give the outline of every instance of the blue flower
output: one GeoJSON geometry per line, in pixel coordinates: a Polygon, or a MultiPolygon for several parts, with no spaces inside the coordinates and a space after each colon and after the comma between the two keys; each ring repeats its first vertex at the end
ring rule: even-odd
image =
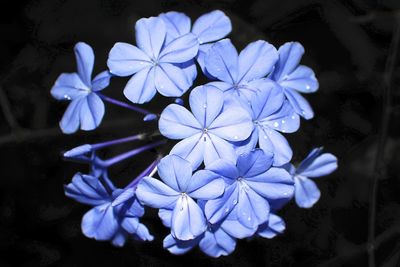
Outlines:
{"type": "Polygon", "coordinates": [[[287,133],[291,133],[297,131],[299,127],[299,117],[284,97],[281,89],[274,82],[265,80],[260,85],[260,91],[251,97],[250,106],[247,102],[241,101],[240,104],[251,114],[254,125],[254,129],[249,138],[242,142],[236,144],[236,149],[238,154],[248,152],[255,148],[258,142],[260,148],[267,152],[273,153],[274,157],[274,166],[280,166],[290,161],[293,153],[291,148],[285,137],[278,132],[287,133]]]}
{"type": "Polygon", "coordinates": [[[114,246],[123,246],[128,236],[140,240],[153,240],[153,236],[149,234],[148,229],[144,225],[139,222],[139,217],[143,216],[144,212],[144,208],[138,201],[135,196],[134,188],[120,189],[115,188],[113,184],[106,178],[102,177],[101,179],[88,175],[83,175],[79,173],[73,177],[72,182],[65,187],[65,195],[81,203],[95,206],[83,216],[82,223],[82,231],[87,237],[99,240],[110,240],[114,246]]]}
{"type": "Polygon", "coordinates": [[[208,51],[205,61],[205,67],[209,73],[220,81],[210,83],[222,90],[227,94],[242,98],[249,101],[254,93],[258,91],[260,80],[272,71],[274,65],[278,58],[277,50],[270,44],[261,40],[253,42],[246,46],[238,55],[237,51],[229,39],[225,39],[215,43],[208,51]]]}
{"type": "Polygon", "coordinates": [[[244,109],[234,105],[224,105],[224,101],[223,92],[217,88],[205,85],[194,88],[191,92],[189,102],[192,113],[180,105],[172,104],[166,107],[162,113],[159,122],[159,129],[161,134],[171,139],[184,139],[174,146],[170,153],[178,155],[190,161],[195,169],[204,161],[205,166],[220,158],[224,158],[234,162],[236,158],[234,147],[230,142],[245,140],[250,134],[253,129],[253,125],[250,116],[244,109]]]}
{"type": "Polygon", "coordinates": [[[299,165],[297,169],[289,163],[286,167],[294,178],[295,186],[295,200],[298,206],[302,208],[310,208],[319,200],[320,196],[320,192],[314,181],[308,178],[316,178],[327,175],[331,173],[337,169],[337,158],[333,155],[329,153],[321,154],[322,150],[322,147],[313,149],[309,154],[299,165]]]}
{"type": "Polygon", "coordinates": [[[288,42],[281,46],[278,51],[279,55],[279,59],[271,76],[271,78],[277,82],[283,89],[285,96],[298,114],[306,119],[310,119],[314,117],[314,112],[308,102],[300,93],[312,93],[318,90],[319,84],[312,69],[303,65],[298,65],[304,52],[304,48],[299,42],[288,42]]]}
{"type": "MultiPolygon", "coordinates": [[[[206,75],[208,74],[205,69],[205,65],[204,61],[212,42],[222,39],[231,32],[232,26],[229,18],[220,10],[215,10],[200,16],[194,23],[192,28],[190,18],[183,13],[173,11],[160,14],[159,16],[164,22],[167,28],[166,44],[177,38],[190,32],[196,36],[199,43],[200,44],[198,53],[196,58],[201,68],[206,75]]],[[[195,65],[193,61],[189,64],[195,70],[195,65]]]]}
{"type": "Polygon", "coordinates": [[[192,84],[195,76],[191,75],[184,71],[184,66],[178,64],[187,62],[194,58],[197,54],[199,45],[195,35],[189,33],[179,37],[165,45],[165,41],[167,34],[167,29],[163,20],[156,17],[151,17],[138,20],[135,27],[137,47],[126,43],[116,43],[109,53],[109,57],[107,62],[110,72],[118,76],[129,76],[133,75],[125,87],[124,94],[129,100],[135,103],[142,103],[150,101],[158,91],[162,95],[170,97],[178,97],[185,93],[192,84]]]}
{"type": "Polygon", "coordinates": [[[92,48],[84,43],[80,42],[76,44],[74,49],[77,61],[78,73],[64,73],[59,76],[51,90],[52,96],[58,100],[72,100],[60,121],[60,126],[65,135],[76,132],[80,125],[80,129],[88,131],[97,128],[101,122],[105,112],[105,108],[103,102],[96,92],[101,91],[109,85],[111,74],[107,71],[102,72],[96,76],[93,80],[91,79],[94,63],[94,54],[92,48]]]}
{"type": "Polygon", "coordinates": [[[257,235],[258,235],[265,238],[271,239],[277,235],[278,234],[282,234],[284,231],[286,227],[284,220],[280,217],[275,214],[271,213],[270,212],[269,218],[267,222],[259,226],[259,227],[257,231],[257,235]]]}
{"type": "Polygon", "coordinates": [[[176,238],[180,240],[191,240],[202,234],[206,230],[207,224],[203,212],[194,199],[208,200],[213,199],[221,195],[224,189],[224,183],[222,179],[217,179],[216,175],[210,174],[209,171],[203,170],[198,171],[192,177],[192,167],[189,162],[175,155],[172,155],[164,157],[157,166],[159,175],[162,181],[150,177],[146,177],[139,183],[136,193],[141,202],[151,207],[167,210],[172,210],[170,218],[171,234],[176,238]]]}
{"type": "Polygon", "coordinates": [[[257,230],[258,226],[266,222],[269,218],[270,202],[278,201],[284,199],[291,199],[294,190],[292,178],[287,171],[281,168],[271,167],[273,160],[272,154],[265,153],[262,149],[257,149],[239,156],[236,165],[226,160],[219,160],[210,165],[207,169],[223,178],[226,184],[225,192],[221,197],[216,199],[207,201],[205,205],[205,214],[210,223],[215,224],[228,216],[227,221],[228,224],[234,222],[234,227],[226,227],[230,230],[229,234],[235,237],[240,238],[251,236],[257,230]],[[238,227],[235,221],[239,222],[242,227],[238,227]]]}

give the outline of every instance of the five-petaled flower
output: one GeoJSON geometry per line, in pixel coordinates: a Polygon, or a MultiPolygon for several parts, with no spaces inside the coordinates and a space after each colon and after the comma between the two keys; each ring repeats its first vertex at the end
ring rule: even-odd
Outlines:
{"type": "Polygon", "coordinates": [[[185,93],[192,84],[195,77],[188,72],[184,72],[184,66],[178,64],[187,62],[194,58],[197,54],[199,45],[195,35],[189,33],[179,37],[166,44],[165,41],[167,34],[166,26],[163,20],[157,17],[151,17],[138,20],[135,27],[136,33],[136,41],[137,47],[126,43],[116,43],[109,53],[109,57],[107,62],[110,72],[118,76],[129,76],[133,75],[125,87],[124,94],[128,99],[134,103],[142,103],[150,101],[158,91],[162,95],[170,97],[178,97],[185,93]]]}
{"type": "Polygon", "coordinates": [[[241,107],[224,103],[224,99],[223,92],[214,86],[206,85],[194,88],[190,94],[189,102],[192,113],[180,105],[172,104],[165,108],[161,115],[159,122],[159,131],[165,136],[171,139],[184,139],[174,146],[170,153],[178,155],[190,161],[195,169],[201,164],[203,159],[206,166],[218,159],[223,158],[236,162],[236,156],[232,142],[245,140],[249,136],[253,129],[253,125],[249,114],[241,107]]]}
{"type": "Polygon", "coordinates": [[[94,54],[92,48],[87,44],[80,42],[75,45],[75,52],[78,70],[78,73],[64,73],[59,76],[51,90],[52,96],[58,100],[71,100],[71,101],[60,122],[60,126],[63,132],[67,134],[73,133],[77,131],[79,127],[83,130],[92,130],[98,127],[101,122],[105,112],[105,108],[103,102],[96,92],[101,91],[109,85],[111,74],[107,71],[102,72],[96,76],[93,80],[91,79],[94,63],[94,54]]]}
{"type": "Polygon", "coordinates": [[[278,51],[279,55],[279,59],[276,64],[273,72],[271,78],[277,82],[282,87],[286,97],[294,109],[298,114],[306,119],[310,119],[314,117],[314,112],[308,102],[300,93],[312,93],[318,90],[319,85],[314,73],[313,70],[308,67],[303,65],[298,65],[304,52],[304,48],[299,42],[288,42],[281,46],[278,51]]]}
{"type": "Polygon", "coordinates": [[[162,159],[158,165],[158,173],[162,181],[156,179],[151,177],[144,177],[137,187],[136,193],[138,198],[142,203],[154,208],[173,211],[170,217],[171,221],[164,224],[171,224],[171,234],[176,238],[180,240],[190,240],[200,235],[206,230],[207,226],[203,212],[194,199],[207,200],[213,199],[219,197],[224,191],[224,181],[214,174],[206,170],[197,171],[192,177],[192,168],[191,163],[180,157],[175,155],[169,155],[162,159]]]}
{"type": "Polygon", "coordinates": [[[295,184],[295,200],[297,205],[302,208],[310,208],[319,200],[320,196],[320,192],[314,181],[308,178],[316,178],[327,175],[331,173],[337,169],[337,158],[333,155],[329,153],[325,153],[321,154],[322,150],[322,147],[311,150],[309,154],[299,165],[296,169],[292,164],[288,164],[284,167],[290,172],[293,177],[295,184]]]}

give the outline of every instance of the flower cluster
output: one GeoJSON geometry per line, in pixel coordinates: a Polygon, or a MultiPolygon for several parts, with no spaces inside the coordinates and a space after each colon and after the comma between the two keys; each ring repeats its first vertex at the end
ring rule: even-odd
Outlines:
{"type": "Polygon", "coordinates": [[[123,107],[144,115],[144,122],[157,120],[160,134],[142,133],[101,143],[83,145],[63,153],[66,159],[89,164],[90,174],[77,173],[65,188],[66,196],[92,207],[82,218],[82,231],[87,237],[109,241],[116,246],[123,246],[128,238],[150,242],[154,238],[139,220],[144,214],[144,206],[155,208],[163,224],[171,230],[164,240],[164,248],[175,254],[182,254],[197,246],[206,254],[214,258],[234,252],[236,240],[255,236],[271,238],[285,231],[285,222],[278,214],[280,209],[293,198],[299,207],[310,208],[320,199],[320,191],[311,179],[329,174],[337,168],[337,160],[334,155],[322,152],[322,148],[316,148],[296,167],[291,163],[293,151],[284,135],[298,131],[301,117],[307,120],[314,116],[313,110],[301,93],[313,93],[319,88],[313,70],[299,63],[305,50],[298,42],[288,42],[277,49],[266,41],[259,40],[251,43],[238,53],[230,39],[224,39],[231,31],[231,22],[223,12],[218,10],[202,15],[192,25],[190,18],[179,12],[162,13],[157,17],[144,18],[137,21],[135,27],[136,44],[116,43],[110,51],[107,63],[108,69],[91,79],[94,62],[93,48],[83,42],[75,46],[78,73],[61,74],[50,91],[55,99],[71,101],[60,123],[61,130],[67,134],[81,130],[93,130],[99,126],[105,113],[105,102],[123,107]],[[150,165],[124,188],[116,188],[109,177],[108,169],[121,161],[138,155],[144,151],[157,151],[150,165]],[[123,91],[129,103],[114,99],[99,92],[109,85],[111,77],[130,77],[123,91]],[[142,146],[108,159],[100,158],[98,151],[106,147],[123,144],[128,142],[146,142],[142,146]],[[163,96],[174,98],[158,115],[137,105],[151,101],[157,92],[163,96]],[[198,68],[211,82],[193,87],[194,82],[198,74],[198,68]],[[189,91],[188,107],[181,98],[189,91]],[[165,154],[156,150],[161,146],[170,150],[165,154]]]}

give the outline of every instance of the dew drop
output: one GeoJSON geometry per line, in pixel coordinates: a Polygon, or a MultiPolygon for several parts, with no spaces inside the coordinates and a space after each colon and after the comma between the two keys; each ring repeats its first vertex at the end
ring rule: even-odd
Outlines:
{"type": "Polygon", "coordinates": [[[293,116],[292,114],[291,119],[293,119],[294,121],[295,117],[294,114],[293,116]]]}
{"type": "Polygon", "coordinates": [[[71,100],[71,97],[69,95],[65,94],[63,97],[68,100],[71,100]]]}
{"type": "Polygon", "coordinates": [[[233,203],[234,205],[238,203],[236,198],[235,200],[234,198],[233,203]]]}
{"type": "Polygon", "coordinates": [[[287,122],[284,120],[281,121],[283,125],[284,124],[287,122]]]}
{"type": "Polygon", "coordinates": [[[284,192],[283,195],[286,196],[289,194],[286,192],[284,192]]]}
{"type": "Polygon", "coordinates": [[[267,139],[268,138],[265,134],[264,137],[264,139],[267,139]]]}
{"type": "Polygon", "coordinates": [[[204,110],[205,109],[207,108],[207,104],[205,102],[203,105],[204,110]]]}
{"type": "Polygon", "coordinates": [[[234,139],[237,140],[238,138],[238,136],[234,136],[234,139]]]}
{"type": "Polygon", "coordinates": [[[229,208],[226,208],[225,211],[225,213],[228,213],[229,212],[229,208]]]}
{"type": "Polygon", "coordinates": [[[251,217],[248,217],[247,220],[250,221],[251,221],[251,217]]]}
{"type": "Polygon", "coordinates": [[[278,122],[274,122],[273,126],[274,124],[274,127],[278,127],[279,125],[279,123],[278,122]]]}
{"type": "Polygon", "coordinates": [[[306,89],[309,90],[312,88],[308,85],[306,85],[306,89]]]}

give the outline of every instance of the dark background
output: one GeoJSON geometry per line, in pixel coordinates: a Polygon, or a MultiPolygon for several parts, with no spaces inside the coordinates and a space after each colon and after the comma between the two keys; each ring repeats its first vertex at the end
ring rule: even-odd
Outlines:
{"type": "MultiPolygon", "coordinates": [[[[146,0],[139,1],[119,0],[38,0],[34,1],[19,1],[19,6],[8,7],[9,1],[0,1],[0,245],[0,266],[226,266],[367,266],[366,248],[368,225],[368,210],[372,178],[379,178],[376,219],[377,251],[377,266],[398,266],[400,257],[400,165],[400,143],[399,68],[395,66],[393,75],[384,70],[400,4],[399,0],[373,1],[351,0],[336,1],[324,0],[273,0],[166,1],[146,0]],[[108,52],[116,41],[134,42],[134,24],[137,19],[173,10],[186,12],[194,21],[198,16],[214,9],[222,9],[231,19],[234,27],[230,37],[239,49],[254,40],[264,39],[278,46],[287,41],[300,41],[307,50],[302,62],[314,69],[320,82],[320,91],[308,97],[317,115],[310,121],[303,121],[300,131],[288,136],[295,153],[294,161],[300,161],[313,147],[323,145],[327,151],[334,153],[339,158],[339,169],[334,173],[317,181],[322,193],[320,201],[311,209],[299,209],[292,202],[279,213],[286,219],[287,229],[284,234],[272,240],[240,240],[233,255],[212,260],[196,249],[184,256],[174,256],[162,249],[162,240],[168,231],[161,225],[154,211],[147,209],[144,221],[156,238],[152,243],[129,242],[124,248],[115,248],[106,242],[98,242],[84,237],[80,230],[80,219],[89,208],[64,197],[63,184],[68,183],[76,171],[88,171],[85,166],[63,161],[59,152],[84,143],[92,143],[133,134],[144,129],[141,117],[132,112],[107,105],[106,115],[100,128],[93,132],[80,132],[69,136],[63,135],[57,126],[67,104],[56,102],[48,93],[59,73],[75,71],[74,44],[79,41],[87,42],[94,48],[96,56],[95,74],[105,69],[108,52]],[[393,89],[389,98],[391,105],[383,104],[383,93],[389,88],[393,89]],[[390,119],[387,132],[382,125],[384,116],[390,119]],[[383,107],[387,110],[387,116],[382,113],[383,107]],[[377,157],[378,146],[382,149],[377,157]]],[[[112,175],[115,183],[122,186],[130,178],[150,163],[155,154],[150,152],[113,168],[112,175]]],[[[104,93],[122,99],[122,90],[127,79],[115,78],[104,93]]],[[[157,110],[169,101],[158,97],[147,108],[157,110]]],[[[107,157],[127,150],[127,145],[105,151],[107,157]]],[[[150,123],[145,127],[154,128],[155,124],[150,123]]]]}

